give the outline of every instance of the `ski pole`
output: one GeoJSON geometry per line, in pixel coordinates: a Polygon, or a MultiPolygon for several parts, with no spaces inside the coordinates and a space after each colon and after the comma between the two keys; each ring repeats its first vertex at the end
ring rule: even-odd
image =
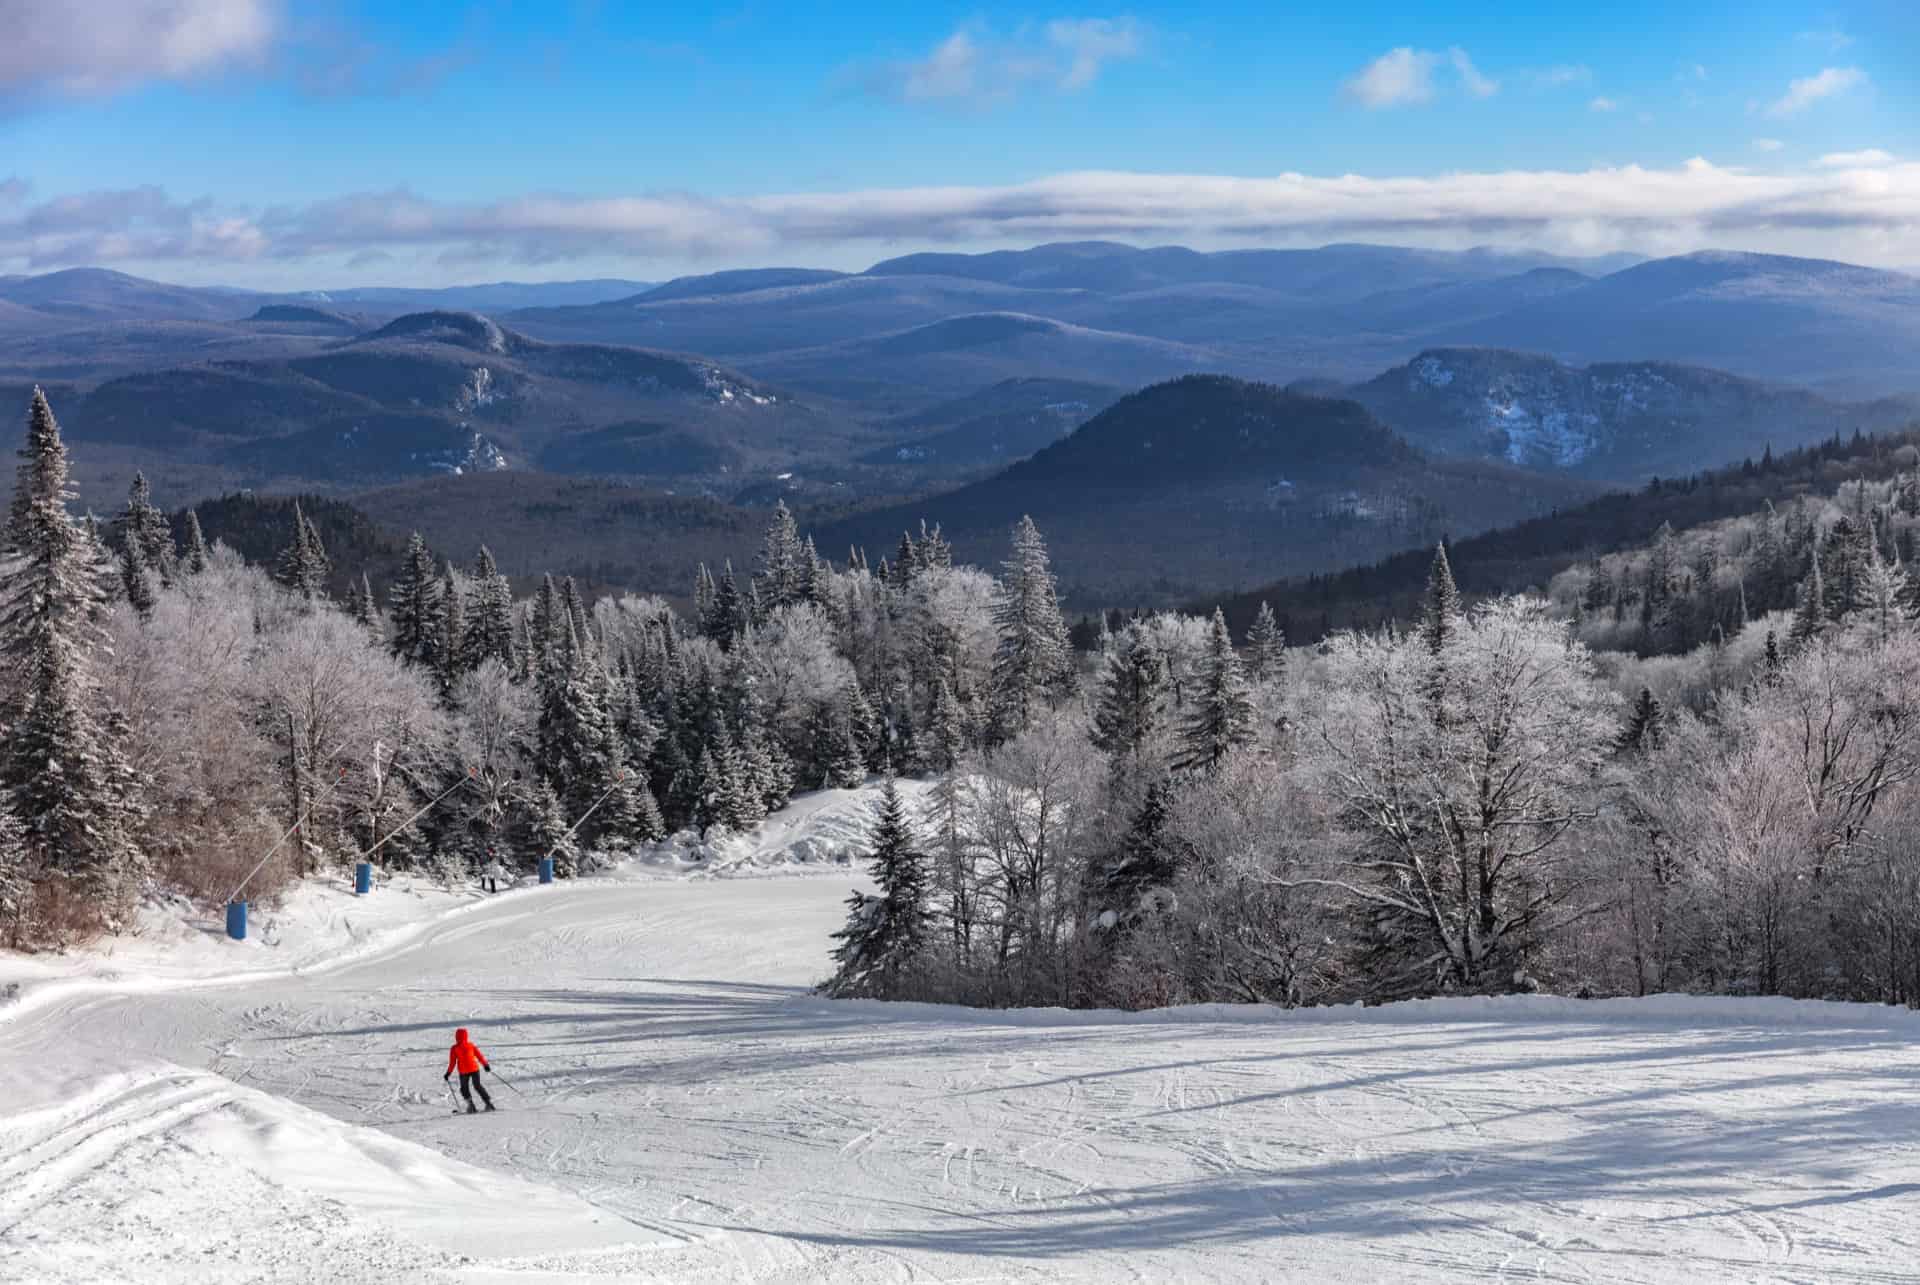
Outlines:
{"type": "Polygon", "coordinates": [[[497,1080],[511,1088],[518,1096],[526,1097],[523,1091],[519,1090],[513,1082],[500,1075],[498,1071],[490,1066],[486,1069],[497,1080]]]}

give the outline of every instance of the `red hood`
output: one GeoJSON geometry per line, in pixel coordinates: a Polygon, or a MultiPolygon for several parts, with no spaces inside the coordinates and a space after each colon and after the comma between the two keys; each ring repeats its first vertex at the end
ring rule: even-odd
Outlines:
{"type": "Polygon", "coordinates": [[[469,1043],[469,1034],[467,1028],[460,1028],[456,1030],[455,1043],[469,1043]]]}

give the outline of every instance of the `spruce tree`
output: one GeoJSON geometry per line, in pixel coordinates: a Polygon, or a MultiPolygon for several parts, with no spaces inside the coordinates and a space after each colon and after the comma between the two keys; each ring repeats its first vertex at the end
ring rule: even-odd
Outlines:
{"type": "Polygon", "coordinates": [[[1428,652],[1435,656],[1440,656],[1456,634],[1461,613],[1459,594],[1451,570],[1445,544],[1441,543],[1437,547],[1430,569],[1423,601],[1421,635],[1428,652]]]}
{"type": "Polygon", "coordinates": [[[121,548],[120,573],[123,590],[129,603],[143,622],[150,617],[156,602],[155,590],[148,569],[142,544],[136,539],[128,538],[121,548]]]}
{"type": "Polygon", "coordinates": [[[1131,923],[1139,917],[1148,891],[1154,889],[1171,884],[1175,871],[1163,837],[1172,812],[1172,790],[1169,782],[1155,781],[1148,788],[1105,878],[1105,898],[1117,924],[1131,923]]]}
{"type": "Polygon", "coordinates": [[[451,564],[447,562],[439,590],[439,618],[436,622],[433,655],[433,671],[442,699],[450,704],[461,676],[466,672],[464,647],[466,636],[464,601],[451,564]]]}
{"type": "Polygon", "coordinates": [[[377,636],[381,629],[381,619],[376,599],[367,574],[363,572],[362,578],[349,588],[348,609],[349,615],[358,623],[377,636]]]}
{"type": "Polygon", "coordinates": [[[1125,632],[1126,646],[1115,648],[1108,657],[1092,717],[1092,739],[1097,747],[1111,755],[1137,755],[1162,721],[1166,696],[1167,672],[1166,662],[1141,629],[1133,628],[1125,632]]]}
{"type": "Polygon", "coordinates": [[[113,925],[109,901],[142,869],[130,832],[138,814],[134,775],[121,749],[121,721],[111,713],[101,717],[102,697],[93,667],[109,572],[98,545],[70,515],[69,463],[58,424],[40,388],[33,391],[7,535],[8,556],[0,573],[0,645],[21,681],[9,705],[7,735],[0,743],[0,766],[13,812],[25,828],[29,867],[69,882],[81,896],[108,911],[106,923],[113,925]]]}
{"type": "Polygon", "coordinates": [[[1284,685],[1286,640],[1277,618],[1268,602],[1262,601],[1248,635],[1248,668],[1254,682],[1278,687],[1284,685]]]}
{"type": "Polygon", "coordinates": [[[966,748],[965,719],[948,680],[943,676],[936,681],[927,724],[922,735],[922,758],[928,768],[937,772],[952,772],[966,748]]]}
{"type": "Polygon", "coordinates": [[[143,564],[164,586],[173,583],[177,560],[170,524],[164,513],[152,503],[150,488],[143,472],[136,472],[129,491],[127,507],[117,523],[122,541],[139,543],[143,564]]]}
{"type": "Polygon", "coordinates": [[[812,586],[813,563],[801,541],[792,515],[782,499],[777,505],[765,533],[757,571],[763,608],[769,611],[805,600],[812,586]]]}
{"type": "Polygon", "coordinates": [[[440,621],[439,582],[433,558],[418,531],[411,533],[400,577],[388,590],[392,628],[389,646],[393,654],[400,659],[424,666],[432,666],[440,621]]]}
{"type": "Polygon", "coordinates": [[[1821,566],[1816,556],[1811,572],[1801,586],[1794,616],[1789,630],[1788,648],[1796,651],[1806,646],[1824,632],[1826,625],[1825,600],[1826,596],[1821,566]]]}
{"type": "Polygon", "coordinates": [[[536,785],[529,800],[527,829],[530,846],[536,858],[553,858],[556,878],[572,878],[577,873],[580,853],[561,802],[551,783],[543,780],[536,785]]]}
{"type": "Polygon", "coordinates": [[[327,582],[332,567],[321,544],[317,529],[304,515],[297,500],[294,507],[294,541],[282,554],[276,572],[276,577],[280,583],[309,603],[327,598],[327,582]]]}
{"type": "Polygon", "coordinates": [[[189,509],[186,514],[186,542],[184,565],[188,575],[197,575],[208,569],[210,554],[196,509],[189,509]]]}
{"type": "Polygon", "coordinates": [[[1025,729],[1040,706],[1071,684],[1071,650],[1044,541],[1030,517],[1023,517],[1014,529],[1011,557],[1005,562],[994,605],[993,622],[1000,636],[993,663],[995,710],[1002,735],[1009,737],[1025,729]]]}
{"type": "Polygon", "coordinates": [[[1621,735],[1619,743],[1622,749],[1628,751],[1642,751],[1656,748],[1662,739],[1663,709],[1648,687],[1643,687],[1630,713],[1627,725],[1621,735]]]}
{"type": "Polygon", "coordinates": [[[26,829],[9,805],[0,801],[0,945],[16,949],[24,945],[25,920],[34,879],[34,873],[26,829]]]}
{"type": "Polygon", "coordinates": [[[1251,697],[1222,612],[1217,608],[1213,620],[1208,652],[1202,668],[1199,685],[1181,730],[1181,743],[1173,764],[1177,768],[1215,769],[1233,750],[1251,742],[1254,714],[1251,697]]]}
{"type": "Polygon", "coordinates": [[[465,632],[461,646],[463,668],[474,670],[491,657],[510,669],[514,660],[514,622],[511,586],[507,578],[499,573],[491,551],[482,545],[474,564],[472,601],[466,613],[465,632]]]}
{"type": "Polygon", "coordinates": [[[824,989],[836,997],[896,995],[925,957],[932,920],[925,858],[894,780],[889,778],[883,789],[870,839],[869,869],[879,894],[871,899],[856,892],[850,902],[848,923],[833,936],[840,944],[832,951],[837,970],[824,989]]]}
{"type": "Polygon", "coordinates": [[[877,772],[885,769],[888,748],[881,719],[859,684],[848,684],[843,694],[845,720],[853,742],[866,769],[877,772]]]}

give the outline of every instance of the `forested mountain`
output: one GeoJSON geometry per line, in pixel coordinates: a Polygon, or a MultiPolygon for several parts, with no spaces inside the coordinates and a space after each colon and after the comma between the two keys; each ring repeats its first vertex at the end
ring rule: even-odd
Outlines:
{"type": "Polygon", "coordinates": [[[824,547],[884,549],[923,518],[937,523],[963,556],[975,557],[1029,512],[1046,524],[1064,594],[1079,605],[1178,600],[1198,587],[1243,584],[1279,570],[1334,567],[1378,551],[1427,542],[1449,531],[1481,529],[1590,495],[1588,484],[1475,461],[1429,461],[1355,403],[1300,395],[1220,376],[1197,376],[1159,384],[1122,399],[1032,459],[953,492],[827,524],[818,531],[824,547]]]}
{"type": "MultiPolygon", "coordinates": [[[[1461,591],[1472,596],[1546,591],[1549,585],[1565,586],[1567,575],[1588,577],[1596,560],[1641,556],[1661,529],[1688,534],[1687,542],[1705,542],[1714,523],[1749,522],[1769,510],[1781,516],[1811,504],[1813,517],[1798,519],[1797,536],[1779,547],[1792,550],[1793,567],[1770,566],[1762,580],[1743,577],[1747,619],[1791,606],[1808,565],[1810,533],[1832,519],[1831,499],[1847,490],[1858,510],[1861,483],[1884,509],[1886,487],[1920,463],[1920,426],[1895,433],[1836,438],[1817,445],[1604,496],[1520,523],[1449,542],[1450,558],[1461,591]]],[[[1263,602],[1270,604],[1295,642],[1313,642],[1331,630],[1411,620],[1419,611],[1431,549],[1411,549],[1379,562],[1330,574],[1306,576],[1233,596],[1223,605],[1237,628],[1249,628],[1263,602]]],[[[1742,583],[1728,581],[1735,551],[1722,548],[1713,556],[1714,582],[1722,591],[1711,606],[1661,636],[1626,633],[1608,636],[1608,645],[1655,651],[1685,649],[1701,641],[1716,621],[1727,631],[1739,618],[1742,583]]],[[[1602,605],[1640,624],[1640,586],[1628,579],[1602,605]]],[[[1885,516],[1874,523],[1891,558],[1910,556],[1885,516]]]]}
{"type": "Polygon", "coordinates": [[[1691,473],[1768,449],[1786,450],[1857,430],[1872,432],[1902,426],[1920,413],[1920,399],[1889,399],[1867,404],[1839,404],[1804,389],[1750,380],[1708,369],[1651,361],[1573,366],[1539,354],[1493,349],[1428,349],[1412,361],[1344,391],[1416,445],[1431,452],[1502,459],[1525,467],[1630,483],[1691,473]]]}

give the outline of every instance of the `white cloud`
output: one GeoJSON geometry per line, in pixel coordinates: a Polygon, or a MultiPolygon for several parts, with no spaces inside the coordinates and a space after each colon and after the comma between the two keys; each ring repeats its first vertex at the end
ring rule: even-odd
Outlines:
{"type": "Polygon", "coordinates": [[[1824,154],[1819,158],[1817,164],[1823,168],[1837,169],[1876,168],[1895,164],[1896,158],[1891,154],[1878,148],[1824,154]]]}
{"type": "Polygon", "coordinates": [[[1751,144],[1754,150],[1766,153],[1778,152],[1783,149],[1784,143],[1780,140],[1772,138],[1762,137],[1753,139],[1751,144]]]}
{"type": "Polygon", "coordinates": [[[1038,28],[1024,26],[1010,38],[999,38],[979,23],[960,27],[922,58],[870,64],[853,69],[852,80],[868,91],[903,102],[985,106],[1004,105],[1028,87],[1047,86],[1064,93],[1083,90],[1094,84],[1106,64],[1140,56],[1146,48],[1146,32],[1133,18],[1122,18],[1055,19],[1038,28]]]}
{"type": "Polygon", "coordinates": [[[149,81],[186,79],[263,58],[276,34],[279,16],[277,0],[115,0],[111,7],[82,0],[6,0],[0,7],[0,93],[21,94],[44,88],[71,95],[107,94],[149,81]]]}
{"type": "Polygon", "coordinates": [[[1444,63],[1452,68],[1462,88],[1469,96],[1482,99],[1494,96],[1501,88],[1500,82],[1481,73],[1465,50],[1455,45],[1444,54],[1401,45],[1373,60],[1343,83],[1341,96],[1370,110],[1428,103],[1435,97],[1434,71],[1444,63]]]}
{"type": "Polygon", "coordinates": [[[1609,113],[1617,111],[1620,105],[1618,101],[1605,96],[1597,96],[1590,100],[1588,106],[1590,111],[1601,113],[1609,113]]]}
{"type": "Polygon", "coordinates": [[[1865,72],[1856,67],[1829,67],[1810,77],[1791,80],[1786,93],[1767,107],[1767,116],[1782,118],[1798,114],[1817,102],[1852,90],[1866,83],[1868,78],[1865,72]]]}
{"type": "Polygon", "coordinates": [[[1106,62],[1137,57],[1143,50],[1144,37],[1137,23],[1131,18],[1090,18],[1070,20],[1060,19],[1046,24],[1047,39],[1056,48],[1068,56],[1068,63],[1059,83],[1062,89],[1075,90],[1091,85],[1106,62]]]}
{"type": "Polygon", "coordinates": [[[833,251],[842,255],[904,243],[978,245],[1105,237],[1229,244],[1311,244],[1356,238],[1460,248],[1489,241],[1579,254],[1623,249],[1662,254],[1725,245],[1884,263],[1920,261],[1920,163],[1762,174],[1696,159],[1676,168],[1609,167],[1577,171],[1510,171],[1411,177],[1284,174],[1268,177],[1077,171],[1008,186],[871,189],[717,198],[672,193],[589,198],[538,192],[485,203],[438,202],[408,191],[362,192],[297,207],[255,210],[173,198],[154,188],[66,195],[37,203],[0,203],[0,271],[101,262],[197,263],[336,264],[356,255],[437,256],[452,263],[533,264],[602,257],[751,262],[777,253],[833,251]]]}
{"type": "Polygon", "coordinates": [[[1372,61],[1344,83],[1343,92],[1346,97],[1371,110],[1429,102],[1433,96],[1432,74],[1438,56],[1430,52],[1403,46],[1391,50],[1372,61]]]}
{"type": "Polygon", "coordinates": [[[1475,98],[1488,98],[1498,93],[1500,84],[1479,72],[1464,49],[1456,46],[1449,49],[1449,60],[1467,92],[1475,98]]]}

